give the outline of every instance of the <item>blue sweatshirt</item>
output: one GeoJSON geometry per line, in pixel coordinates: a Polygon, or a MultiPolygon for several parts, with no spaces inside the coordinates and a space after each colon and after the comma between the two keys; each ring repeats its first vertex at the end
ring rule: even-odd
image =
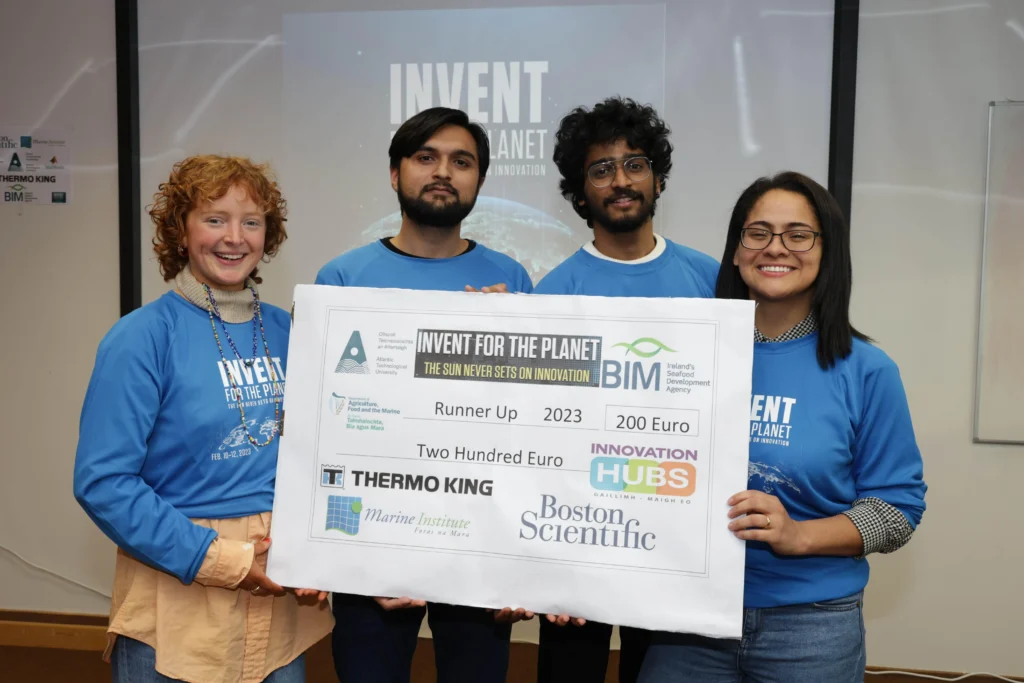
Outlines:
{"type": "MultiPolygon", "coordinates": [[[[849,509],[858,498],[876,497],[899,509],[915,529],[925,510],[922,459],[914,435],[908,404],[897,366],[881,349],[854,338],[851,354],[826,371],[818,365],[816,354],[817,332],[789,342],[755,344],[749,461],[749,488],[762,490],[778,497],[791,517],[798,521],[831,517],[849,509]]],[[[799,604],[849,596],[863,589],[869,579],[868,561],[851,557],[779,556],[765,543],[747,542],[745,607],[759,608],[799,604]]]]}
{"type": "Polygon", "coordinates": [[[393,252],[378,240],[340,255],[323,266],[317,275],[315,284],[324,285],[410,289],[417,290],[464,291],[466,284],[476,288],[503,283],[511,293],[528,293],[532,291],[532,283],[526,270],[512,258],[478,244],[468,252],[454,257],[433,259],[413,257],[393,252]]]}
{"type": "MultiPolygon", "coordinates": [[[[241,390],[249,433],[261,443],[277,431],[270,368],[283,380],[289,335],[288,313],[267,303],[261,305],[271,360],[266,360],[261,342],[251,369],[235,357],[218,322],[218,331],[229,364],[223,365],[207,313],[172,291],[119,320],[101,342],[83,406],[74,476],[75,498],[104,533],[131,556],[189,583],[193,580],[216,533],[191,522],[189,518],[233,518],[272,510],[279,439],[262,448],[253,447],[245,436],[228,372],[241,390]]],[[[243,359],[251,355],[253,323],[226,325],[243,359]]]]}
{"type": "Polygon", "coordinates": [[[666,239],[666,250],[652,261],[638,264],[615,262],[599,258],[581,248],[544,277],[534,291],[538,294],[585,295],[619,297],[658,297],[713,298],[720,265],[714,258],[666,239]]]}

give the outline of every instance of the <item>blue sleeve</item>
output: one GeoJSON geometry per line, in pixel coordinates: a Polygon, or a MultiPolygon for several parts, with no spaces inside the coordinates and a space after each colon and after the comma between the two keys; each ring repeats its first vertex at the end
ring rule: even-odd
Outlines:
{"type": "Polygon", "coordinates": [[[925,495],[927,487],[923,479],[923,461],[916,441],[905,391],[896,364],[886,357],[886,363],[867,372],[864,379],[861,418],[856,430],[853,452],[853,472],[858,498],[876,497],[899,509],[915,529],[925,512],[925,495]]]}
{"type": "Polygon", "coordinates": [[[147,443],[161,408],[160,359],[152,332],[129,334],[116,330],[101,343],[82,409],[74,473],[74,495],[89,516],[110,539],[134,558],[174,576],[186,584],[193,581],[216,534],[213,530],[195,524],[183,514],[159,497],[140,475],[147,453],[147,443]]]}
{"type": "Polygon", "coordinates": [[[321,285],[345,286],[340,268],[335,265],[332,261],[323,266],[319,271],[316,277],[314,284],[321,285]]]}
{"type": "Polygon", "coordinates": [[[533,292],[534,287],[531,279],[528,273],[524,267],[518,264],[517,265],[518,267],[516,288],[516,292],[529,294],[533,292]]]}

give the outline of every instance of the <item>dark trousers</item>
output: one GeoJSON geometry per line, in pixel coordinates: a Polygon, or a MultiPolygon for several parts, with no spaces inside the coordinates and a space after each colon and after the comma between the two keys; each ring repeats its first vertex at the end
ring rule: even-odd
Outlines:
{"type": "MultiPolygon", "coordinates": [[[[569,681],[576,683],[603,683],[606,678],[612,629],[611,625],[588,621],[581,628],[571,624],[561,627],[551,624],[543,616],[540,625],[540,636],[537,683],[562,683],[569,681]]],[[[618,679],[620,683],[636,683],[638,675],[652,635],[650,631],[628,627],[620,627],[621,646],[618,679]]]]}
{"type": "Polygon", "coordinates": [[[429,602],[428,608],[411,608],[385,611],[370,597],[335,593],[332,601],[336,623],[332,636],[332,651],[336,673],[341,683],[408,683],[420,626],[425,613],[432,632],[438,683],[505,683],[508,667],[511,624],[495,622],[493,613],[480,609],[429,602]]]}

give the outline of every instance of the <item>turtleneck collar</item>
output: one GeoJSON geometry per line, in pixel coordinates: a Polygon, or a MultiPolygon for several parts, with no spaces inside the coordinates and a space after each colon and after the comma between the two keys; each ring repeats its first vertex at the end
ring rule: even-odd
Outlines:
{"type": "MultiPolygon", "coordinates": [[[[254,314],[254,303],[255,283],[250,279],[246,279],[246,288],[240,291],[226,291],[210,287],[222,320],[227,323],[244,323],[250,321],[254,314]]],[[[177,289],[187,300],[204,310],[209,311],[211,307],[203,285],[195,277],[187,263],[174,279],[177,289]]]]}

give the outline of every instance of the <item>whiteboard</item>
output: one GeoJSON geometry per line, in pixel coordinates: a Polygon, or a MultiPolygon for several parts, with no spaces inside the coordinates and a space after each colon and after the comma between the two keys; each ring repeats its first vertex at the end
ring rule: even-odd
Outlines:
{"type": "Polygon", "coordinates": [[[1000,102],[989,105],[988,164],[985,201],[985,218],[975,405],[974,441],[996,443],[1024,443],[1024,420],[1020,412],[1021,399],[1024,395],[1024,102],[1000,102]]]}

